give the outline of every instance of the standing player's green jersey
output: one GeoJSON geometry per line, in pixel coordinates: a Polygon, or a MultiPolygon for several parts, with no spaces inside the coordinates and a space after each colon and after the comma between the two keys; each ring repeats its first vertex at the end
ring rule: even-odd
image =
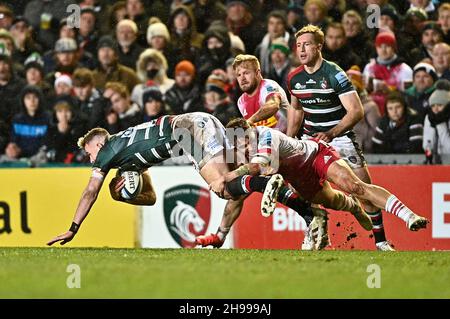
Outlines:
{"type": "Polygon", "coordinates": [[[178,142],[172,138],[171,116],[163,116],[157,119],[135,126],[111,136],[101,149],[93,166],[94,169],[99,169],[106,174],[112,168],[119,168],[123,170],[143,170],[148,168],[155,164],[170,158],[173,153],[172,149],[178,142]]]}
{"type": "MultiPolygon", "coordinates": [[[[355,91],[355,89],[344,71],[335,63],[323,60],[322,64],[318,70],[311,74],[307,73],[304,66],[300,66],[291,72],[288,77],[288,87],[291,94],[297,98],[304,111],[304,121],[303,125],[304,133],[311,136],[315,133],[328,131],[338,124],[347,113],[338,97],[355,91]]],[[[346,134],[351,132],[349,131],[343,133],[346,134]]]]}

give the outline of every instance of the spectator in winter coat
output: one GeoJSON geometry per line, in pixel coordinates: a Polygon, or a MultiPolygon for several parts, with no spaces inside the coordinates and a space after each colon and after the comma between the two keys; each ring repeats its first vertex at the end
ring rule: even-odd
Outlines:
{"type": "Polygon", "coordinates": [[[132,69],[136,69],[136,62],[144,49],[137,43],[138,29],[136,23],[133,21],[128,19],[124,19],[117,24],[116,31],[116,37],[118,45],[118,59],[119,63],[132,69]]]}
{"type": "Polygon", "coordinates": [[[44,99],[41,91],[38,87],[28,86],[23,89],[21,96],[21,101],[22,111],[14,116],[12,120],[11,131],[11,142],[6,149],[6,155],[14,160],[22,157],[30,157],[36,154],[46,141],[50,123],[50,116],[44,109],[42,106],[44,99]]]}
{"type": "Polygon", "coordinates": [[[440,155],[446,154],[450,154],[450,82],[446,80],[439,80],[436,84],[436,90],[431,95],[429,100],[430,108],[425,118],[424,129],[423,149],[428,153],[433,157],[433,163],[440,163],[440,155]]]}
{"type": "Polygon", "coordinates": [[[370,63],[366,65],[363,72],[368,90],[374,100],[378,105],[381,113],[383,116],[386,97],[389,92],[397,90],[402,92],[412,83],[413,71],[407,64],[403,62],[396,53],[397,42],[394,34],[387,32],[382,32],[377,35],[375,41],[377,55],[377,59],[372,59],[370,63]]]}
{"type": "Polygon", "coordinates": [[[437,75],[435,70],[433,66],[427,63],[418,63],[413,70],[413,86],[406,90],[406,94],[407,102],[408,106],[415,110],[419,115],[423,123],[423,121],[429,109],[429,98],[435,88],[434,83],[437,79],[437,75]]]}
{"type": "Polygon", "coordinates": [[[393,153],[397,154],[414,153],[422,153],[423,125],[421,120],[415,111],[407,107],[401,93],[397,92],[392,92],[387,96],[386,110],[386,114],[381,120],[376,130],[376,135],[372,138],[374,151],[376,153],[393,153]]]}
{"type": "Polygon", "coordinates": [[[202,104],[201,89],[195,82],[195,67],[189,60],[185,60],[178,63],[175,69],[175,84],[165,93],[165,100],[168,105],[174,114],[182,114],[190,112],[201,111],[203,110],[202,104]]]}
{"type": "Polygon", "coordinates": [[[109,97],[111,104],[111,109],[106,115],[106,123],[105,127],[111,134],[115,134],[128,128],[142,123],[142,113],[139,105],[131,101],[129,92],[124,84],[117,82],[108,82],[105,87],[105,95],[109,97]]]}

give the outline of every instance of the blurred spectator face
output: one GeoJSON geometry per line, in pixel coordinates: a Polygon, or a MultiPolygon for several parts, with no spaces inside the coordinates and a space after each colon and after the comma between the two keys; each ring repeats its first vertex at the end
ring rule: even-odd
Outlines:
{"type": "Polygon", "coordinates": [[[272,39],[274,39],[283,36],[285,32],[285,28],[282,20],[276,17],[273,17],[273,16],[269,18],[268,23],[268,27],[267,25],[268,32],[272,39]]]}
{"type": "Polygon", "coordinates": [[[350,38],[355,36],[360,32],[361,28],[361,26],[358,19],[354,17],[349,16],[345,16],[342,21],[343,26],[345,31],[345,36],[350,38]]]}
{"type": "Polygon", "coordinates": [[[29,31],[29,29],[27,25],[24,21],[20,21],[11,26],[10,32],[24,33],[28,33],[29,31]]]}
{"type": "Polygon", "coordinates": [[[114,50],[108,47],[103,47],[98,50],[98,57],[99,61],[104,67],[108,67],[114,64],[116,60],[116,54],[114,50]]]}
{"type": "Polygon", "coordinates": [[[316,44],[313,34],[309,33],[305,33],[307,34],[303,34],[297,38],[296,43],[297,48],[296,52],[298,57],[301,64],[309,64],[315,61],[319,54],[321,48],[321,44],[316,44]]]}
{"type": "Polygon", "coordinates": [[[10,40],[12,39],[6,38],[0,38],[0,43],[3,43],[9,52],[11,52],[11,53],[15,51],[15,45],[13,41],[10,40]]]}
{"type": "Polygon", "coordinates": [[[442,41],[441,35],[436,31],[434,30],[425,30],[422,34],[422,43],[428,50],[432,50],[435,44],[441,41],[442,41]]]}
{"type": "Polygon", "coordinates": [[[31,67],[33,68],[29,68],[26,73],[26,80],[29,85],[36,85],[40,84],[42,80],[42,76],[40,71],[38,69],[31,67]]]}
{"type": "Polygon", "coordinates": [[[450,68],[450,46],[447,44],[443,43],[439,43],[434,46],[432,58],[433,58],[433,64],[437,71],[438,70],[444,70],[450,68]]]}
{"type": "Polygon", "coordinates": [[[327,32],[325,36],[325,43],[328,48],[332,51],[335,51],[343,47],[346,41],[345,35],[343,31],[340,29],[331,27],[327,29],[327,32]]]}
{"type": "Polygon", "coordinates": [[[222,48],[224,43],[215,37],[210,37],[207,41],[207,48],[211,50],[212,49],[218,48],[222,48]]]}
{"type": "Polygon", "coordinates": [[[233,22],[238,22],[243,20],[245,16],[246,12],[246,7],[243,5],[239,3],[233,3],[227,7],[227,17],[233,22]]]}
{"type": "Polygon", "coordinates": [[[390,59],[394,56],[395,52],[394,48],[392,46],[385,44],[381,44],[380,46],[376,46],[376,50],[378,57],[384,60],[386,60],[390,59]]]}
{"type": "Polygon", "coordinates": [[[287,13],[287,22],[288,26],[295,26],[300,18],[300,17],[295,11],[291,10],[287,13]]]}
{"type": "Polygon", "coordinates": [[[187,30],[189,26],[189,17],[183,12],[181,12],[177,14],[174,19],[174,25],[177,31],[179,32],[183,32],[187,30]]]}
{"type": "Polygon", "coordinates": [[[6,61],[0,60],[0,81],[9,81],[11,77],[11,70],[10,66],[6,61]]]}
{"type": "Polygon", "coordinates": [[[92,85],[87,85],[85,86],[74,86],[74,92],[76,97],[81,101],[87,101],[91,95],[93,87],[92,85]]]}
{"type": "Polygon", "coordinates": [[[147,115],[152,116],[158,115],[161,111],[162,107],[162,103],[158,101],[154,100],[150,100],[145,103],[145,111],[147,115]]]}
{"type": "Polygon", "coordinates": [[[219,102],[221,101],[219,93],[218,93],[214,91],[209,91],[204,94],[205,101],[205,107],[212,112],[215,110],[219,102]]]}
{"type": "Polygon", "coordinates": [[[396,101],[388,101],[386,105],[387,114],[390,120],[395,122],[399,122],[403,119],[405,112],[405,108],[400,102],[396,101]]]}
{"type": "Polygon", "coordinates": [[[166,39],[162,36],[153,36],[151,39],[151,44],[150,42],[151,47],[157,50],[158,50],[162,51],[166,46],[166,39]]]}
{"type": "Polygon", "coordinates": [[[416,88],[417,92],[422,92],[429,88],[433,85],[433,79],[431,75],[424,71],[417,71],[414,76],[413,83],[416,88]]]}
{"type": "Polygon", "coordinates": [[[55,91],[56,95],[71,95],[72,91],[72,86],[69,85],[65,83],[58,83],[55,87],[55,91]]]}
{"type": "Polygon", "coordinates": [[[116,33],[117,40],[120,46],[128,47],[136,40],[137,36],[136,34],[130,26],[126,25],[121,25],[121,26],[117,28],[116,33]]]}
{"type": "Polygon", "coordinates": [[[441,26],[442,30],[446,33],[450,30],[450,10],[441,10],[441,12],[439,12],[438,18],[438,22],[441,26]]]}
{"type": "Polygon", "coordinates": [[[190,87],[193,81],[193,76],[188,73],[184,71],[179,71],[175,76],[175,81],[178,87],[182,88],[186,88],[190,87]]]}
{"type": "Polygon", "coordinates": [[[113,111],[119,114],[125,113],[129,108],[129,101],[128,99],[123,97],[119,94],[115,92],[114,92],[111,98],[112,107],[113,111]]]}
{"type": "Polygon", "coordinates": [[[80,16],[80,26],[79,31],[82,36],[87,36],[93,32],[95,27],[96,18],[95,17],[92,13],[88,12],[84,13],[80,16]]]}
{"type": "Polygon", "coordinates": [[[280,50],[278,49],[276,49],[271,52],[271,60],[273,64],[278,65],[282,65],[286,62],[287,58],[285,54],[280,50]]]}
{"type": "Polygon", "coordinates": [[[12,17],[8,15],[3,14],[5,13],[0,13],[0,28],[2,28],[8,30],[9,30],[11,26],[13,21],[13,17],[12,17]]]}
{"type": "Polygon", "coordinates": [[[58,123],[68,123],[71,121],[72,117],[72,113],[70,109],[66,108],[61,108],[55,112],[56,118],[58,123]]]}
{"type": "Polygon", "coordinates": [[[423,9],[427,7],[430,1],[431,0],[409,0],[410,3],[416,7],[422,8],[423,9]]]}
{"type": "Polygon", "coordinates": [[[39,106],[39,98],[36,94],[32,93],[27,93],[24,97],[24,104],[28,114],[33,115],[35,114],[39,106]]]}
{"type": "Polygon", "coordinates": [[[390,16],[386,15],[381,15],[380,20],[380,28],[386,29],[387,28],[393,32],[395,29],[395,23],[393,19],[390,16]]]}
{"type": "Polygon", "coordinates": [[[75,28],[71,28],[67,25],[65,25],[61,27],[59,33],[59,38],[70,38],[75,39],[76,37],[76,35],[75,28]]]}
{"type": "Polygon", "coordinates": [[[252,64],[248,62],[244,62],[239,65],[235,70],[236,78],[238,82],[239,86],[242,91],[250,94],[255,91],[258,85],[258,80],[260,76],[260,70],[256,70],[252,64]]]}
{"type": "Polygon", "coordinates": [[[120,22],[122,20],[127,18],[128,13],[126,7],[121,7],[114,11],[114,16],[116,23],[120,22]]]}
{"type": "Polygon", "coordinates": [[[315,3],[308,5],[304,10],[305,16],[308,22],[312,24],[316,24],[320,23],[323,19],[324,17],[323,13],[319,7],[315,3]]]}
{"type": "Polygon", "coordinates": [[[56,54],[57,61],[59,65],[64,66],[69,66],[74,64],[75,62],[76,56],[75,52],[61,52],[56,54]]]}
{"type": "Polygon", "coordinates": [[[127,0],[126,4],[126,8],[127,12],[130,17],[134,17],[144,13],[144,8],[143,4],[141,0],[127,0]]]}
{"type": "Polygon", "coordinates": [[[444,110],[445,106],[446,105],[440,104],[434,104],[432,105],[431,106],[431,111],[436,114],[442,112],[444,110]]]}

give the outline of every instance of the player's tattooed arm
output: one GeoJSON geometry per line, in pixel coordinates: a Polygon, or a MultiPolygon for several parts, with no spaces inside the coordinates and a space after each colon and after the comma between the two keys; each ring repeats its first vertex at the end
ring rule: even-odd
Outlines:
{"type": "Polygon", "coordinates": [[[257,112],[251,116],[248,120],[251,124],[253,124],[257,122],[271,118],[273,116],[279,111],[281,103],[281,98],[276,94],[270,96],[257,112]]]}

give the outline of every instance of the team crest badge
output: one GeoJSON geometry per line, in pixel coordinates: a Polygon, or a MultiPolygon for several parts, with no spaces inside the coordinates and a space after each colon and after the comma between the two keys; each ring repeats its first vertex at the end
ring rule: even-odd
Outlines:
{"type": "Polygon", "coordinates": [[[295,89],[300,89],[301,87],[300,83],[296,83],[295,85],[295,89]]]}
{"type": "Polygon", "coordinates": [[[326,89],[327,87],[327,82],[325,78],[324,78],[320,81],[320,85],[322,89],[326,89]]]}
{"type": "Polygon", "coordinates": [[[164,194],[164,217],[167,228],[173,239],[182,247],[188,248],[195,247],[195,238],[200,235],[204,235],[209,225],[211,213],[211,198],[209,190],[205,188],[190,184],[185,184],[169,188],[164,194]]]}

